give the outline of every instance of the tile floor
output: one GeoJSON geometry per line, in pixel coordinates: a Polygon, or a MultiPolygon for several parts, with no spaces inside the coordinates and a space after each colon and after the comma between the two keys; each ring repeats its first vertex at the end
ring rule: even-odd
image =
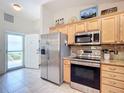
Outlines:
{"type": "Polygon", "coordinates": [[[0,77],[0,93],[82,93],[78,91],[71,88],[70,87],[69,85],[65,84],[64,84],[60,86],[55,85],[51,83],[41,79],[40,76],[40,72],[39,70],[27,69],[21,69],[17,70],[14,71],[10,72],[9,72],[1,76],[0,77]]]}

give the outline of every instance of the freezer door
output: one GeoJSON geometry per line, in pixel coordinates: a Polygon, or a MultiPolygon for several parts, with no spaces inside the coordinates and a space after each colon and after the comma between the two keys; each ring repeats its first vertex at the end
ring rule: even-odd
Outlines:
{"type": "Polygon", "coordinates": [[[47,68],[48,64],[48,48],[47,39],[47,35],[41,35],[41,42],[40,40],[41,44],[40,42],[41,48],[41,78],[47,79],[48,77],[48,66],[47,68]]]}
{"type": "Polygon", "coordinates": [[[57,84],[60,84],[60,33],[53,33],[48,35],[49,47],[49,52],[48,55],[49,53],[48,67],[48,80],[53,82],[57,84]]]}

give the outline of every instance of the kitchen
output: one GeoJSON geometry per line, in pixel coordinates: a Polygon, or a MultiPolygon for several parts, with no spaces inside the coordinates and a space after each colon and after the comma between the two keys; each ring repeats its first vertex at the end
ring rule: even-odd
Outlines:
{"type": "MultiPolygon", "coordinates": [[[[35,69],[29,69],[30,68],[34,68],[34,66],[30,64],[36,61],[35,56],[32,56],[33,59],[27,57],[25,64],[25,68],[30,70],[28,71],[24,69],[24,73],[28,74],[29,73],[31,74],[34,70],[33,76],[28,83],[25,84],[26,88],[29,82],[30,89],[29,90],[25,89],[21,93],[55,93],[69,93],[67,92],[74,93],[124,93],[124,11],[123,7],[124,1],[120,0],[105,0],[101,1],[93,0],[86,0],[82,1],[78,0],[70,0],[66,1],[66,0],[61,1],[59,0],[55,0],[42,5],[40,8],[41,15],[40,19],[41,23],[40,24],[41,28],[40,34],[37,34],[38,38],[39,46],[38,50],[36,47],[37,54],[39,54],[39,63],[37,59],[37,64],[34,64],[37,69],[40,65],[40,71],[35,69]],[[33,86],[33,83],[30,83],[33,79],[34,82],[37,77],[36,81],[39,85],[33,86]],[[32,90],[37,86],[37,91],[32,90]],[[39,86],[44,87],[40,89],[39,86]],[[44,84],[39,84],[41,82],[44,84]]],[[[26,57],[32,53],[33,49],[29,49],[29,42],[26,45],[26,52],[31,51],[28,53],[26,53],[26,57]]],[[[35,48],[34,44],[38,47],[35,40],[31,39],[31,43],[33,48],[35,48]]],[[[17,93],[15,92],[6,92],[9,93],[17,93]]],[[[24,36],[27,40],[28,36],[24,36]]],[[[1,93],[7,93],[2,91],[1,93]]],[[[16,77],[16,73],[14,76],[16,77]]],[[[24,79],[27,80],[29,79],[24,79]]],[[[1,90],[1,85],[0,88],[1,90]]]]}
{"type": "MultiPolygon", "coordinates": [[[[78,90],[84,93],[117,93],[115,92],[123,93],[124,83],[122,79],[117,78],[117,74],[123,75],[124,73],[119,71],[123,70],[123,43],[123,16],[123,12],[118,12],[107,14],[106,14],[103,9],[103,14],[102,16],[102,11],[99,11],[99,16],[92,18],[87,18],[83,17],[83,19],[77,21],[76,17],[72,17],[72,20],[67,21],[70,22],[64,24],[62,19],[61,18],[63,12],[65,11],[59,13],[55,15],[55,17],[59,16],[60,20],[56,19],[54,25],[57,25],[52,27],[49,26],[49,33],[51,34],[55,32],[60,32],[66,34],[68,37],[67,44],[70,48],[70,56],[66,57],[65,56],[63,60],[64,64],[64,81],[68,84],[73,88],[78,90]],[[59,24],[58,20],[59,21],[61,22],[59,24]]],[[[111,11],[112,8],[116,11],[116,7],[112,7],[107,9],[111,9],[107,11],[111,11]]],[[[70,12],[68,11],[70,10],[66,11],[65,12],[69,12],[68,15],[70,12]]],[[[81,14],[80,12],[80,17],[82,18],[81,14]]],[[[64,18],[68,18],[64,16],[63,14],[64,18]]]]}

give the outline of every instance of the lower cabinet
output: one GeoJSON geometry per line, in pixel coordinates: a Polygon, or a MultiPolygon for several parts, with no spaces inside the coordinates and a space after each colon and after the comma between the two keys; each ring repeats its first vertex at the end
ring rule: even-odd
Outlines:
{"type": "Polygon", "coordinates": [[[64,61],[64,82],[69,83],[70,83],[70,60],[66,59],[64,61]]]}
{"type": "Polygon", "coordinates": [[[106,65],[101,65],[101,93],[124,93],[124,72],[123,71],[124,67],[120,66],[106,65]]]}

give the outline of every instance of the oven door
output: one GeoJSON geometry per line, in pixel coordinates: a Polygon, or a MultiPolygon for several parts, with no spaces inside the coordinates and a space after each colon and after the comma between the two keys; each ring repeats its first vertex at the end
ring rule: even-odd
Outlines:
{"type": "Polygon", "coordinates": [[[85,66],[76,64],[71,64],[71,82],[77,83],[83,85],[94,88],[100,90],[100,68],[96,67],[85,66]]]}
{"type": "Polygon", "coordinates": [[[75,35],[75,43],[82,43],[80,44],[85,43],[92,43],[93,39],[92,41],[92,34],[84,34],[80,35],[75,35]]]}

